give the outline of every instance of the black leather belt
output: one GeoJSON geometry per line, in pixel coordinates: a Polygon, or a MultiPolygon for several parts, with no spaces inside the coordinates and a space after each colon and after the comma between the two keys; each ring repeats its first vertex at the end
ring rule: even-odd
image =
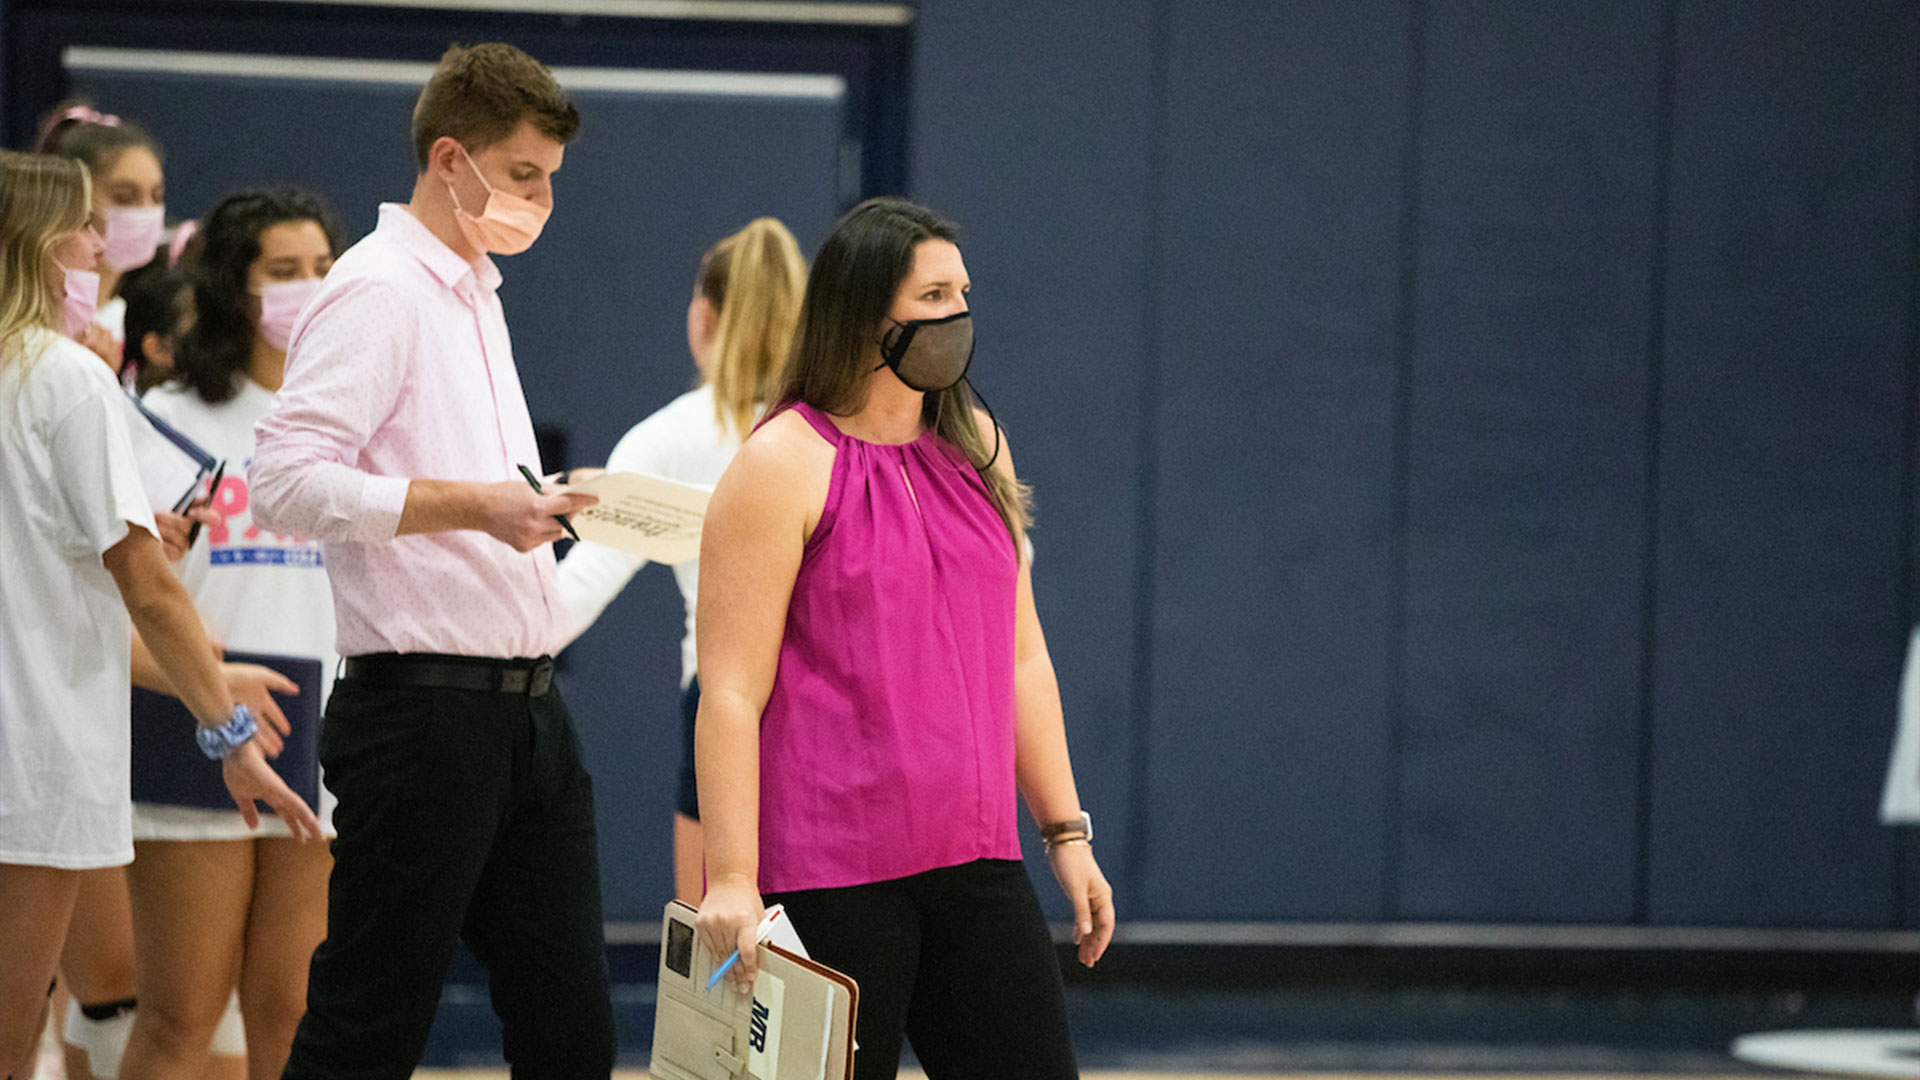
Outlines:
{"type": "Polygon", "coordinates": [[[437,688],[540,697],[552,689],[554,665],[550,657],[505,660],[426,653],[381,653],[344,658],[341,677],[374,686],[394,688],[437,688]]]}

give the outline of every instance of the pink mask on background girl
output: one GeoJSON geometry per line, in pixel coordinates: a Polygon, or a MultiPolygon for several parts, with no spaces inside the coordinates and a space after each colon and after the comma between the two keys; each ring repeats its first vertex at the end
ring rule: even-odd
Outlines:
{"type": "Polygon", "coordinates": [[[165,205],[146,207],[109,207],[105,209],[103,237],[106,263],[116,271],[125,272],[145,265],[152,260],[165,238],[165,205]]]}
{"type": "Polygon", "coordinates": [[[77,339],[92,321],[97,308],[100,276],[96,271],[63,267],[65,294],[62,306],[62,329],[67,336],[77,339]]]}
{"type": "Polygon", "coordinates": [[[480,216],[471,215],[461,208],[458,195],[449,183],[448,190],[453,199],[456,222],[466,240],[478,250],[495,254],[510,255],[524,252],[537,240],[552,209],[516,195],[492,188],[463,145],[461,153],[488,191],[488,199],[480,216]]]}
{"type": "Polygon", "coordinates": [[[260,303],[259,329],[263,338],[275,348],[283,351],[287,349],[297,318],[322,285],[322,278],[303,278],[292,280],[266,283],[258,292],[260,303]]]}

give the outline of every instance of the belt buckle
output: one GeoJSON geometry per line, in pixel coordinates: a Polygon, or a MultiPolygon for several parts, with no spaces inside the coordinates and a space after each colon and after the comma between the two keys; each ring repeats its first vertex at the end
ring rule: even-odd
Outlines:
{"type": "Polygon", "coordinates": [[[542,657],[534,666],[527,671],[527,680],[526,692],[529,697],[539,697],[545,695],[551,688],[553,682],[554,664],[550,658],[542,657]]]}

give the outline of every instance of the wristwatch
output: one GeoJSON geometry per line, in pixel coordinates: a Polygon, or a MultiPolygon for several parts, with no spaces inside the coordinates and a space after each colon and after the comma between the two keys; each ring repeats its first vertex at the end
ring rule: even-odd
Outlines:
{"type": "Polygon", "coordinates": [[[1042,840],[1049,849],[1059,844],[1075,842],[1090,844],[1093,837],[1093,827],[1091,815],[1083,810],[1077,819],[1045,825],[1040,830],[1042,840]]]}
{"type": "Polygon", "coordinates": [[[228,722],[217,727],[199,726],[196,731],[196,739],[203,754],[210,759],[220,761],[257,734],[257,725],[249,708],[244,704],[236,704],[228,722]]]}

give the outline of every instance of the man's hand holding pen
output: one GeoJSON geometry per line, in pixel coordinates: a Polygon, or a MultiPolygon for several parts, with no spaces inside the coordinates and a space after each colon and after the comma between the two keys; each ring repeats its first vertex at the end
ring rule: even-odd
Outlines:
{"type": "Polygon", "coordinates": [[[598,504],[598,497],[558,485],[537,490],[518,480],[487,485],[489,494],[479,528],[519,551],[526,552],[561,539],[566,533],[567,525],[560,519],[598,504]]]}

